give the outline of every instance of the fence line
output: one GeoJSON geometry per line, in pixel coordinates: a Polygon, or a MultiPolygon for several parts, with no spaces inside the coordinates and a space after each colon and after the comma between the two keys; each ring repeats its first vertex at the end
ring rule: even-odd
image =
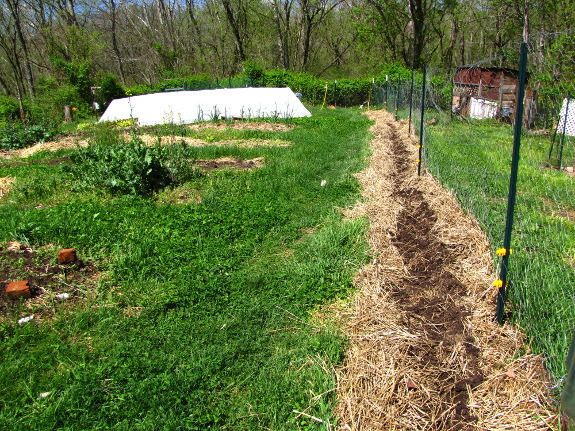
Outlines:
{"type": "MultiPolygon", "coordinates": [[[[519,115],[499,116],[500,121],[493,119],[478,120],[468,117],[466,112],[455,112],[452,108],[457,97],[455,81],[451,79],[457,71],[427,67],[425,80],[422,71],[412,71],[412,80],[393,80],[392,84],[381,83],[374,85],[374,100],[382,102],[377,105],[384,108],[385,91],[389,94],[387,107],[400,120],[408,119],[410,132],[420,137],[420,158],[424,169],[428,170],[447,188],[452,190],[464,207],[475,216],[491,241],[494,265],[499,270],[499,281],[505,290],[503,296],[498,295],[501,302],[507,296],[511,319],[525,330],[534,352],[545,354],[547,368],[556,386],[560,388],[567,371],[565,362],[575,323],[575,308],[572,301],[575,295],[575,177],[569,176],[563,165],[575,165],[575,149],[568,136],[562,138],[564,123],[560,124],[561,96],[553,109],[553,117],[548,106],[541,117],[535,116],[531,128],[521,131],[522,120],[519,115]],[[513,262],[509,260],[512,244],[506,238],[510,200],[514,185],[517,190],[514,213],[516,221],[513,236],[513,262]],[[512,155],[516,140],[521,143],[521,161],[512,155]],[[509,167],[513,164],[516,171],[516,183],[512,186],[509,167]],[[554,144],[550,130],[554,122],[558,143],[554,144]],[[547,130],[537,130],[544,124],[547,130]]],[[[503,308],[498,309],[494,298],[494,313],[499,321],[504,318],[503,308]]],[[[524,113],[519,103],[516,111],[524,113]]]]}

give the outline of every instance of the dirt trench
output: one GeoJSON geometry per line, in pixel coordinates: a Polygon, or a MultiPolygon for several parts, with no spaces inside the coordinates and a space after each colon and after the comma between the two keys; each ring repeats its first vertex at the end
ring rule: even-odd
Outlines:
{"type": "Polygon", "coordinates": [[[541,357],[518,352],[525,347],[521,334],[510,326],[500,327],[493,322],[493,302],[495,291],[491,285],[494,274],[489,243],[476,222],[463,213],[456,200],[428,175],[417,176],[417,142],[407,131],[407,124],[397,122],[386,111],[373,111],[367,115],[374,120],[371,165],[357,177],[364,187],[365,201],[349,212],[348,216],[367,216],[370,221],[369,240],[375,259],[359,271],[356,280],[359,292],[352,307],[344,318],[351,342],[343,368],[339,370],[338,408],[339,430],[492,430],[503,429],[548,430],[558,417],[548,394],[541,357]]]}

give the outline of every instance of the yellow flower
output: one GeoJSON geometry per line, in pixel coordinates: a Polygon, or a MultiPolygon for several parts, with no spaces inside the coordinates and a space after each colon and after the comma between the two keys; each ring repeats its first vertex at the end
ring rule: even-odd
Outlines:
{"type": "Polygon", "coordinates": [[[419,159],[414,160],[417,162],[415,163],[418,163],[422,160],[419,159]]]}
{"type": "Polygon", "coordinates": [[[499,279],[499,280],[494,281],[493,284],[495,287],[499,288],[503,287],[503,281],[499,279]]]}
{"type": "Polygon", "coordinates": [[[71,107],[72,111],[76,111],[79,109],[76,107],[72,107],[72,109],[71,107]]]}

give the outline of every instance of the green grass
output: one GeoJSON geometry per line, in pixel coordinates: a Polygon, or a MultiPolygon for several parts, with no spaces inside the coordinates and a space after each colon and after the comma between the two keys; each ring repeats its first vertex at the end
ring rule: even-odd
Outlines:
{"type": "MultiPolygon", "coordinates": [[[[575,198],[574,179],[559,171],[546,168],[550,142],[547,137],[526,135],[522,138],[512,245],[514,252],[511,257],[508,279],[510,283],[508,308],[512,310],[512,320],[525,330],[535,353],[545,353],[547,367],[553,379],[558,380],[566,373],[565,362],[575,322],[575,309],[572,304],[575,293],[575,224],[575,198]]],[[[466,209],[476,216],[491,241],[495,264],[500,264],[501,259],[495,255],[495,250],[503,245],[513,139],[511,128],[501,123],[489,122],[466,123],[454,121],[444,122],[427,128],[427,162],[432,173],[448,188],[453,190],[466,209]]]]}
{"type": "Polygon", "coordinates": [[[291,147],[244,148],[230,147],[190,148],[187,157],[194,159],[228,156],[245,158],[265,157],[265,167],[249,171],[210,171],[176,187],[197,193],[201,201],[167,204],[166,191],[147,197],[111,194],[103,190],[78,191],[75,180],[61,167],[46,162],[70,153],[36,155],[44,164],[29,164],[0,161],[0,176],[15,176],[15,189],[0,201],[0,241],[21,240],[38,247],[48,244],[77,248],[80,258],[93,261],[108,274],[80,308],[60,308],[53,320],[17,326],[17,316],[6,316],[0,326],[0,427],[7,429],[186,429],[273,430],[322,429],[335,422],[333,414],[335,380],[331,368],[341,360],[346,342],[330,320],[314,317],[316,309],[350,295],[353,274],[366,258],[365,220],[345,221],[335,207],[351,206],[359,197],[358,185],[352,174],[362,169],[367,150],[369,124],[366,118],[351,110],[315,110],[313,118],[293,120],[297,127],[290,132],[250,134],[293,142],[291,147]],[[293,409],[323,419],[323,424],[295,414],[293,409]]]}

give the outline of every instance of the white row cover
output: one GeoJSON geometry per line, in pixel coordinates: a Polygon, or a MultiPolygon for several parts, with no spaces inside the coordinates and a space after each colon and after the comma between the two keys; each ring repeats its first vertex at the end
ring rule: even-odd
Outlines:
{"type": "Polygon", "coordinates": [[[312,115],[289,88],[234,88],[209,90],[168,92],[134,96],[113,100],[100,119],[99,122],[132,119],[137,119],[139,125],[176,124],[183,124],[220,119],[243,118],[241,119],[272,117],[281,118],[310,117],[312,115]]]}

